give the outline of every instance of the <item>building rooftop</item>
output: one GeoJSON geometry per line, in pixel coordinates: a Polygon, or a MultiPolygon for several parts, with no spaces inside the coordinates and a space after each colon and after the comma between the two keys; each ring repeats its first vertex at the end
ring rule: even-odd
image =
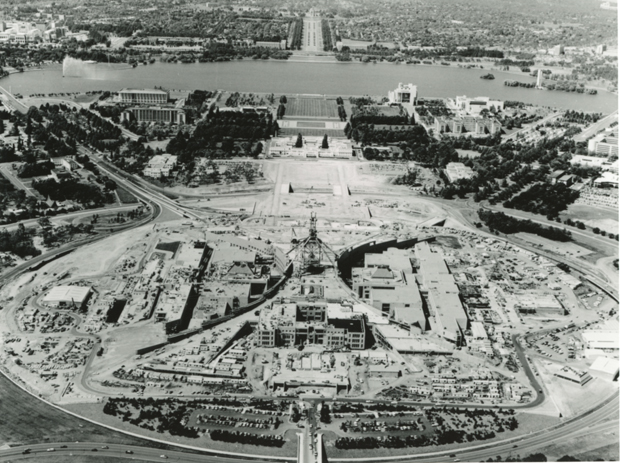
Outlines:
{"type": "Polygon", "coordinates": [[[594,349],[599,348],[616,349],[620,349],[620,343],[619,332],[616,330],[585,330],[581,332],[581,336],[588,345],[588,347],[594,349]]]}
{"type": "Polygon", "coordinates": [[[610,375],[614,375],[618,374],[619,370],[619,366],[618,359],[614,359],[605,357],[597,357],[593,363],[590,368],[592,370],[602,372],[610,375]]]}
{"type": "Polygon", "coordinates": [[[410,260],[407,251],[394,248],[389,248],[382,253],[366,253],[364,259],[365,267],[388,267],[391,269],[407,272],[411,272],[412,268],[410,260]]]}
{"type": "Polygon", "coordinates": [[[159,93],[167,95],[168,93],[167,91],[159,89],[135,88],[123,88],[120,92],[120,93],[124,92],[139,93],[159,93]]]}
{"type": "Polygon", "coordinates": [[[68,302],[82,303],[87,298],[91,291],[90,287],[73,286],[67,285],[53,287],[48,294],[44,297],[43,301],[47,303],[68,302]]]}

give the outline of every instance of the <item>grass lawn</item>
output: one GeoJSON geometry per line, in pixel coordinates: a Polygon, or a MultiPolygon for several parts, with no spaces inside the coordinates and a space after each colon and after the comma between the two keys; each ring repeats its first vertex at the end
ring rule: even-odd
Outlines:
{"type": "Polygon", "coordinates": [[[325,100],[321,98],[289,98],[286,107],[285,117],[292,117],[297,116],[301,117],[332,118],[338,118],[337,106],[335,100],[325,100]]]}
{"type": "Polygon", "coordinates": [[[131,204],[138,203],[138,201],[135,196],[125,189],[121,187],[117,187],[116,192],[121,203],[124,204],[131,204]]]}
{"type": "Polygon", "coordinates": [[[16,386],[4,376],[0,375],[0,427],[0,441],[14,445],[24,445],[45,442],[60,442],[70,440],[140,445],[153,445],[141,439],[135,438],[103,428],[67,414],[36,400],[16,386]]]}

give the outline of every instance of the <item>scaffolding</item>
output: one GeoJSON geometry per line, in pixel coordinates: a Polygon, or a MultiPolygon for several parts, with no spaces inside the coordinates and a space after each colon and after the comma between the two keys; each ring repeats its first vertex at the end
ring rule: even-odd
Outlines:
{"type": "Polygon", "coordinates": [[[317,226],[317,218],[315,212],[311,212],[308,232],[308,236],[295,244],[287,254],[288,255],[295,253],[294,260],[295,277],[299,277],[313,269],[318,269],[326,267],[335,267],[336,263],[335,258],[336,254],[331,248],[318,237],[317,226]]]}

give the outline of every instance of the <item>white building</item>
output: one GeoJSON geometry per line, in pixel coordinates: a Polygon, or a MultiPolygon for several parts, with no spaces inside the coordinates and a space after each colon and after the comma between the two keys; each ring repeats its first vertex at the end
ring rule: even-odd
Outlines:
{"type": "Polygon", "coordinates": [[[457,96],[453,103],[454,106],[457,111],[462,111],[472,115],[478,115],[485,109],[491,111],[492,107],[496,111],[504,110],[504,102],[499,100],[492,100],[488,97],[483,97],[469,98],[466,96],[457,96]]]}
{"type": "Polygon", "coordinates": [[[170,176],[172,170],[176,167],[177,163],[177,156],[168,154],[162,154],[153,156],[147,165],[144,170],[144,175],[149,177],[156,178],[160,178],[161,176],[168,177],[170,176]]]}
{"type": "Polygon", "coordinates": [[[612,163],[609,163],[607,157],[602,157],[579,155],[574,155],[570,161],[571,165],[578,165],[586,167],[595,167],[602,168],[611,166],[612,163]]]}
{"type": "Polygon", "coordinates": [[[388,92],[388,97],[389,103],[400,104],[407,109],[410,114],[412,114],[413,107],[417,104],[418,93],[417,92],[417,86],[410,84],[403,85],[401,82],[396,89],[388,92]]]}
{"type": "Polygon", "coordinates": [[[81,307],[88,298],[91,292],[91,288],[78,286],[63,285],[53,287],[43,300],[44,303],[56,306],[72,306],[81,307]]]}
{"type": "Polygon", "coordinates": [[[453,183],[461,179],[468,179],[474,177],[476,174],[471,168],[466,166],[462,163],[458,162],[452,162],[447,164],[445,169],[445,173],[449,181],[453,183]]]}
{"type": "Polygon", "coordinates": [[[598,187],[602,187],[609,186],[617,188],[619,183],[619,175],[611,172],[603,172],[601,176],[594,180],[594,186],[598,187]]]}
{"type": "Polygon", "coordinates": [[[584,341],[585,352],[587,356],[596,355],[598,356],[607,354],[607,356],[618,356],[620,346],[619,333],[617,330],[584,330],[581,334],[582,338],[584,341]]]}
{"type": "Polygon", "coordinates": [[[590,369],[594,375],[603,378],[607,380],[612,381],[618,376],[619,370],[619,366],[618,359],[613,359],[605,357],[597,357],[593,363],[590,367],[590,369]]]}
{"type": "Polygon", "coordinates": [[[596,136],[588,141],[588,151],[599,155],[612,156],[618,156],[618,132],[616,131],[611,133],[603,133],[596,136]]]}
{"type": "Polygon", "coordinates": [[[139,104],[166,104],[169,98],[169,92],[161,89],[138,89],[124,88],[119,93],[122,103],[139,104]]]}

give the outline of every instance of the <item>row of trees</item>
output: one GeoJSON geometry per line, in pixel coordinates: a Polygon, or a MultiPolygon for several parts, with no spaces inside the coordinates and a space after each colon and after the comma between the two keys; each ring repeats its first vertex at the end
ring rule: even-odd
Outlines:
{"type": "Polygon", "coordinates": [[[295,50],[300,50],[302,45],[303,23],[303,18],[298,18],[291,24],[291,28],[289,33],[290,43],[290,49],[295,50]]]}
{"type": "Polygon", "coordinates": [[[276,447],[281,447],[286,443],[282,436],[277,436],[250,433],[238,431],[216,430],[211,430],[209,434],[211,438],[216,441],[221,441],[233,443],[249,444],[250,445],[276,447]]]}
{"type": "Polygon", "coordinates": [[[529,220],[524,220],[509,216],[502,212],[496,212],[480,209],[477,214],[484,224],[493,232],[497,231],[506,234],[512,234],[522,232],[535,234],[554,241],[567,242],[572,240],[570,232],[564,229],[560,229],[555,227],[542,225],[529,220]]]}

